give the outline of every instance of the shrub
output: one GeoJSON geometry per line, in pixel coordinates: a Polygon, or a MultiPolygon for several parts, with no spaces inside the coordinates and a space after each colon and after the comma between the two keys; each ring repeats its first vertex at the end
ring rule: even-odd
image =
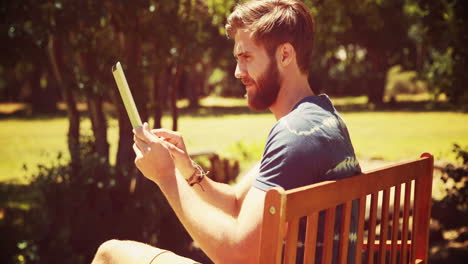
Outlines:
{"type": "Polygon", "coordinates": [[[468,257],[468,250],[466,246],[468,243],[468,149],[464,149],[455,143],[453,150],[457,155],[457,159],[461,160],[462,164],[458,166],[451,164],[446,165],[442,170],[442,179],[447,186],[446,190],[447,194],[441,201],[433,201],[432,213],[432,217],[436,222],[436,230],[432,231],[431,253],[433,254],[431,263],[464,263],[468,257]]]}
{"type": "Polygon", "coordinates": [[[172,250],[179,254],[204,262],[208,261],[201,251],[190,250],[191,239],[178,220],[157,186],[147,180],[134,169],[124,170],[109,165],[106,159],[99,156],[91,150],[91,142],[83,142],[81,152],[81,163],[75,177],[71,177],[71,165],[63,160],[61,154],[51,165],[39,165],[39,171],[30,177],[30,186],[3,185],[1,191],[0,212],[4,213],[0,220],[0,225],[2,248],[0,263],[90,263],[99,245],[110,238],[136,240],[172,250]]]}

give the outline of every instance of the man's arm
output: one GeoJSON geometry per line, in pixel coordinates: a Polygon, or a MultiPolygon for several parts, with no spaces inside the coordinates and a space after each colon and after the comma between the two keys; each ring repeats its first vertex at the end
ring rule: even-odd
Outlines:
{"type": "Polygon", "coordinates": [[[252,179],[252,174],[234,188],[224,184],[219,184],[207,179],[202,180],[204,191],[196,189],[188,185],[186,178],[176,167],[174,162],[177,158],[172,144],[149,133],[147,125],[145,127],[136,129],[135,134],[136,135],[134,148],[137,155],[135,162],[144,175],[158,184],[178,217],[187,230],[208,256],[217,263],[257,263],[258,259],[261,226],[263,214],[263,205],[265,197],[265,192],[251,187],[252,179]]]}
{"type": "Polygon", "coordinates": [[[193,186],[192,187],[200,198],[212,206],[222,210],[229,215],[237,216],[240,211],[242,203],[251,187],[253,182],[258,174],[259,164],[257,164],[245,175],[244,175],[240,181],[233,185],[230,185],[214,181],[208,177],[205,177],[200,183],[193,186]]]}
{"type": "MultiPolygon", "coordinates": [[[[204,200],[211,205],[224,211],[230,215],[238,215],[241,203],[251,186],[253,181],[258,174],[260,164],[256,164],[239,182],[234,185],[230,185],[213,181],[209,177],[205,177],[199,184],[195,184],[193,187],[197,194],[204,200]]],[[[164,141],[168,143],[168,149],[172,156],[176,167],[185,179],[188,179],[194,172],[197,173],[196,167],[195,168],[186,148],[184,141],[180,133],[168,130],[163,128],[161,129],[155,129],[151,130],[151,133],[156,136],[164,139],[164,141]]]]}
{"type": "Polygon", "coordinates": [[[184,178],[180,174],[176,173],[158,183],[160,187],[179,219],[195,241],[197,242],[206,254],[216,263],[258,263],[261,225],[263,216],[263,205],[265,197],[265,192],[253,187],[247,193],[245,197],[242,201],[238,215],[229,215],[223,210],[210,204],[197,195],[195,190],[189,186],[184,178]]]}

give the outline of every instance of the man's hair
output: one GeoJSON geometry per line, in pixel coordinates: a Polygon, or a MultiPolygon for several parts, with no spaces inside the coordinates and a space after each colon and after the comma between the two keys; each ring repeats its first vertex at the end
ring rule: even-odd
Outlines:
{"type": "Polygon", "coordinates": [[[234,10],[227,19],[226,31],[229,38],[234,39],[237,30],[244,28],[251,30],[253,39],[258,45],[263,45],[269,55],[273,56],[278,46],[288,42],[293,46],[296,52],[297,62],[300,69],[304,74],[308,71],[312,50],[314,34],[314,20],[307,6],[299,0],[253,0],[236,6],[234,10]]]}

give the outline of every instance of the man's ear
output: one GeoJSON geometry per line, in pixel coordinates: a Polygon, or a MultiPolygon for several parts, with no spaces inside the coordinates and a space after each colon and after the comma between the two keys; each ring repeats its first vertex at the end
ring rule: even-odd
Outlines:
{"type": "Polygon", "coordinates": [[[278,47],[277,52],[277,60],[279,65],[284,67],[288,66],[292,63],[296,56],[294,48],[289,42],[282,44],[278,47]]]}

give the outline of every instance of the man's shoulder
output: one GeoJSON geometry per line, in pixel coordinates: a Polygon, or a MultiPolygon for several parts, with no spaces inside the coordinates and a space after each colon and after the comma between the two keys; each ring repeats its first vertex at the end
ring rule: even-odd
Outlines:
{"type": "Polygon", "coordinates": [[[315,97],[305,98],[294,107],[292,111],[283,117],[275,124],[270,133],[269,140],[278,140],[288,142],[297,142],[309,138],[323,135],[324,131],[339,127],[339,120],[338,120],[333,107],[327,97],[323,98],[317,96],[315,97]]]}
{"type": "Polygon", "coordinates": [[[335,116],[335,109],[333,105],[327,95],[321,94],[323,95],[313,96],[307,97],[303,99],[286,115],[279,120],[282,122],[293,124],[293,123],[301,125],[301,124],[308,125],[320,124],[324,120],[335,116]]]}

